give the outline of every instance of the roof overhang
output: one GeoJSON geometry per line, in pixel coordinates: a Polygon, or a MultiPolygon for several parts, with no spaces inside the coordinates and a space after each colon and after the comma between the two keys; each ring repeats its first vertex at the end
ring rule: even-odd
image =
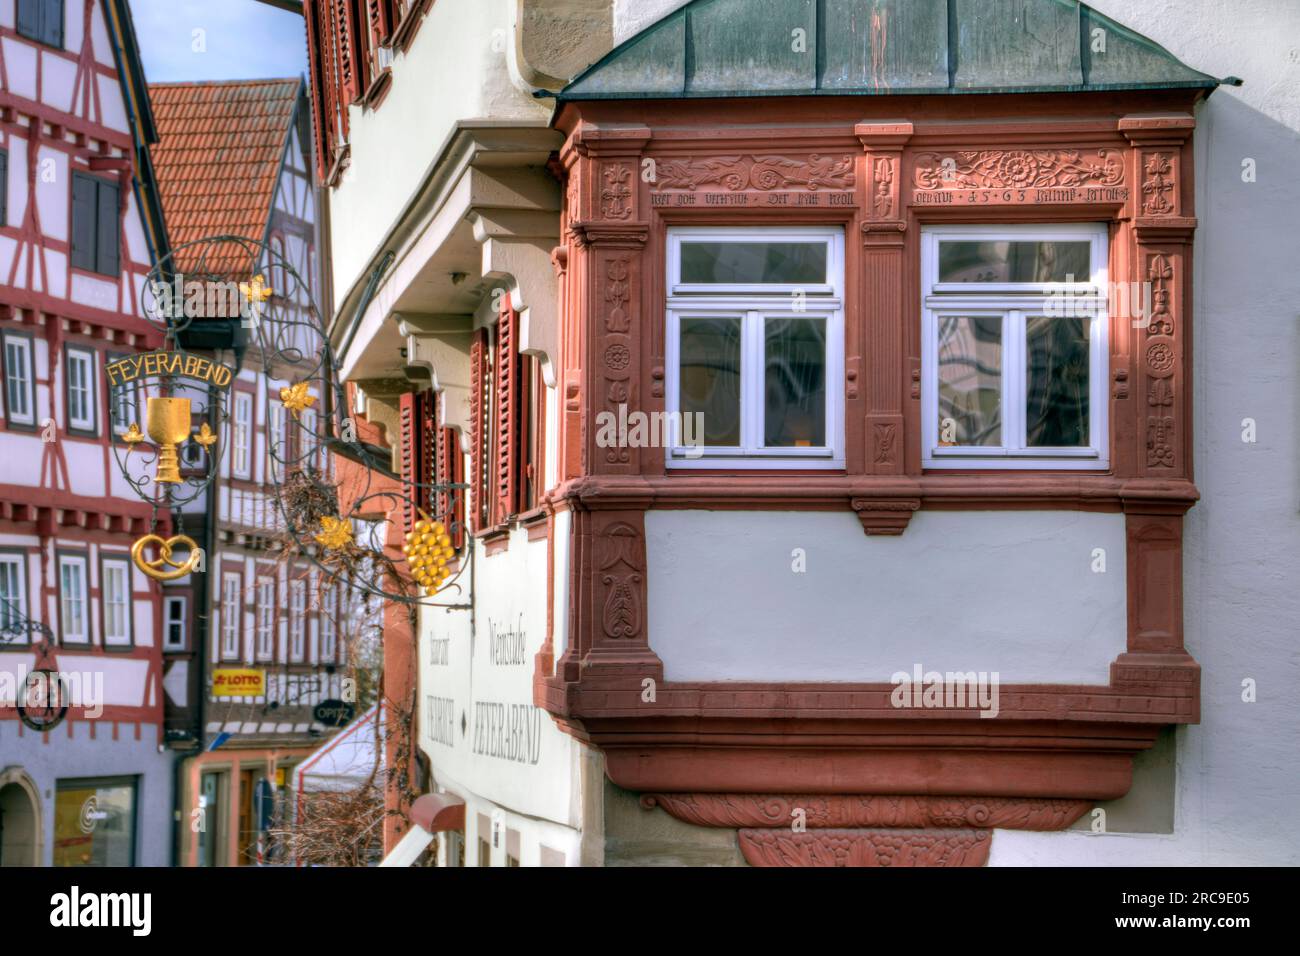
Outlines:
{"type": "Polygon", "coordinates": [[[1158,44],[1074,0],[694,0],[625,42],[572,81],[557,97],[562,101],[608,99],[1063,92],[1188,88],[1211,91],[1222,81],[1186,66],[1158,44]]]}

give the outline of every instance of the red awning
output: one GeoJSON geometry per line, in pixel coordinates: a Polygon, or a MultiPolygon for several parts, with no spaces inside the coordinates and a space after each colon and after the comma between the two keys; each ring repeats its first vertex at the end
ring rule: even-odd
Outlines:
{"type": "Polygon", "coordinates": [[[464,830],[465,800],[449,793],[423,794],[413,803],[409,816],[412,823],[431,833],[453,830],[464,830]]]}

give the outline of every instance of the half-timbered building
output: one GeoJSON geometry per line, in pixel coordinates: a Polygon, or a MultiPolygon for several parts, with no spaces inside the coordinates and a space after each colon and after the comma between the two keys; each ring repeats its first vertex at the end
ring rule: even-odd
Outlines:
{"type": "Polygon", "coordinates": [[[152,263],[167,247],[147,149],[156,134],[127,4],[118,0],[3,0],[0,7],[0,519],[0,865],[166,865],[170,860],[171,759],[163,750],[163,606],[161,588],[131,564],[130,541],[154,529],[152,508],[130,488],[115,462],[128,421],[111,402],[103,369],[107,360],[160,346],[161,337],[144,317],[141,292],[152,263]],[[68,706],[64,720],[46,731],[18,711],[32,689],[25,677],[35,669],[58,673],[68,706]]]}
{"type": "Polygon", "coordinates": [[[286,529],[279,498],[297,473],[330,476],[333,466],[320,425],[321,403],[294,412],[286,408],[280,389],[299,381],[298,366],[314,366],[321,336],[312,331],[312,303],[324,300],[319,269],[316,199],[311,173],[310,120],[301,79],[153,84],[151,88],[161,138],[153,152],[173,249],[171,268],[177,275],[204,275],[204,281],[251,282],[256,271],[272,294],[261,329],[242,316],[215,323],[234,333],[227,342],[203,338],[196,322],[189,348],[207,348],[237,370],[228,396],[215,483],[177,516],[177,523],[206,548],[206,570],[167,588],[165,602],[177,625],[163,645],[169,741],[186,756],[179,777],[181,865],[246,865],[259,860],[259,843],[272,810],[261,805],[270,798],[283,809],[291,768],[319,745],[327,729],[312,716],[315,704],[341,696],[347,642],[348,595],[323,585],[317,568],[307,559],[285,556],[280,538],[286,529]],[[226,673],[249,671],[261,675],[263,692],[251,695],[222,694],[226,673]],[[223,234],[265,244],[266,254],[251,258],[243,246],[203,241],[223,234]]]}

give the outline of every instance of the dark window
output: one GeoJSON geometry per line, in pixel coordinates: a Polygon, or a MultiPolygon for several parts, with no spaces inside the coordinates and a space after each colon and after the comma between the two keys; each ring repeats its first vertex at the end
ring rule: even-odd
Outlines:
{"type": "Polygon", "coordinates": [[[116,277],[119,271],[119,188],[116,184],[75,172],[73,176],[72,217],[72,267],[116,277]]]}
{"type": "Polygon", "coordinates": [[[17,32],[23,36],[53,47],[63,47],[64,0],[18,0],[17,9],[17,32]]]}
{"type": "Polygon", "coordinates": [[[0,150],[0,225],[7,225],[7,166],[8,156],[7,151],[0,150]]]}

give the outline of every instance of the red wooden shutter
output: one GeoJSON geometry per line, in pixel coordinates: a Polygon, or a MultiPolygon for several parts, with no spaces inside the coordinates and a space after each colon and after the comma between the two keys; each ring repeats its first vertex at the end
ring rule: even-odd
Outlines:
{"type": "MultiPolygon", "coordinates": [[[[446,486],[464,482],[464,466],[456,429],[445,425],[439,432],[438,466],[437,483],[446,486]]],[[[453,547],[458,550],[464,545],[465,517],[465,489],[446,488],[438,494],[438,510],[452,537],[453,547]]]]}
{"type": "Polygon", "coordinates": [[[473,497],[475,530],[481,530],[488,526],[488,498],[486,494],[488,433],[487,422],[488,403],[487,338],[486,329],[476,329],[471,348],[471,482],[473,497]]]}
{"type": "Polygon", "coordinates": [[[519,434],[521,395],[519,357],[516,353],[519,314],[511,308],[505,298],[498,325],[495,376],[497,404],[496,439],[496,521],[501,524],[518,511],[519,476],[519,434]]]}
{"type": "Polygon", "coordinates": [[[417,416],[417,396],[412,393],[405,393],[400,396],[399,416],[401,451],[400,456],[400,471],[405,490],[403,497],[403,533],[409,533],[413,529],[416,518],[414,502],[419,495],[414,485],[417,468],[417,448],[415,423],[417,416]]]}

